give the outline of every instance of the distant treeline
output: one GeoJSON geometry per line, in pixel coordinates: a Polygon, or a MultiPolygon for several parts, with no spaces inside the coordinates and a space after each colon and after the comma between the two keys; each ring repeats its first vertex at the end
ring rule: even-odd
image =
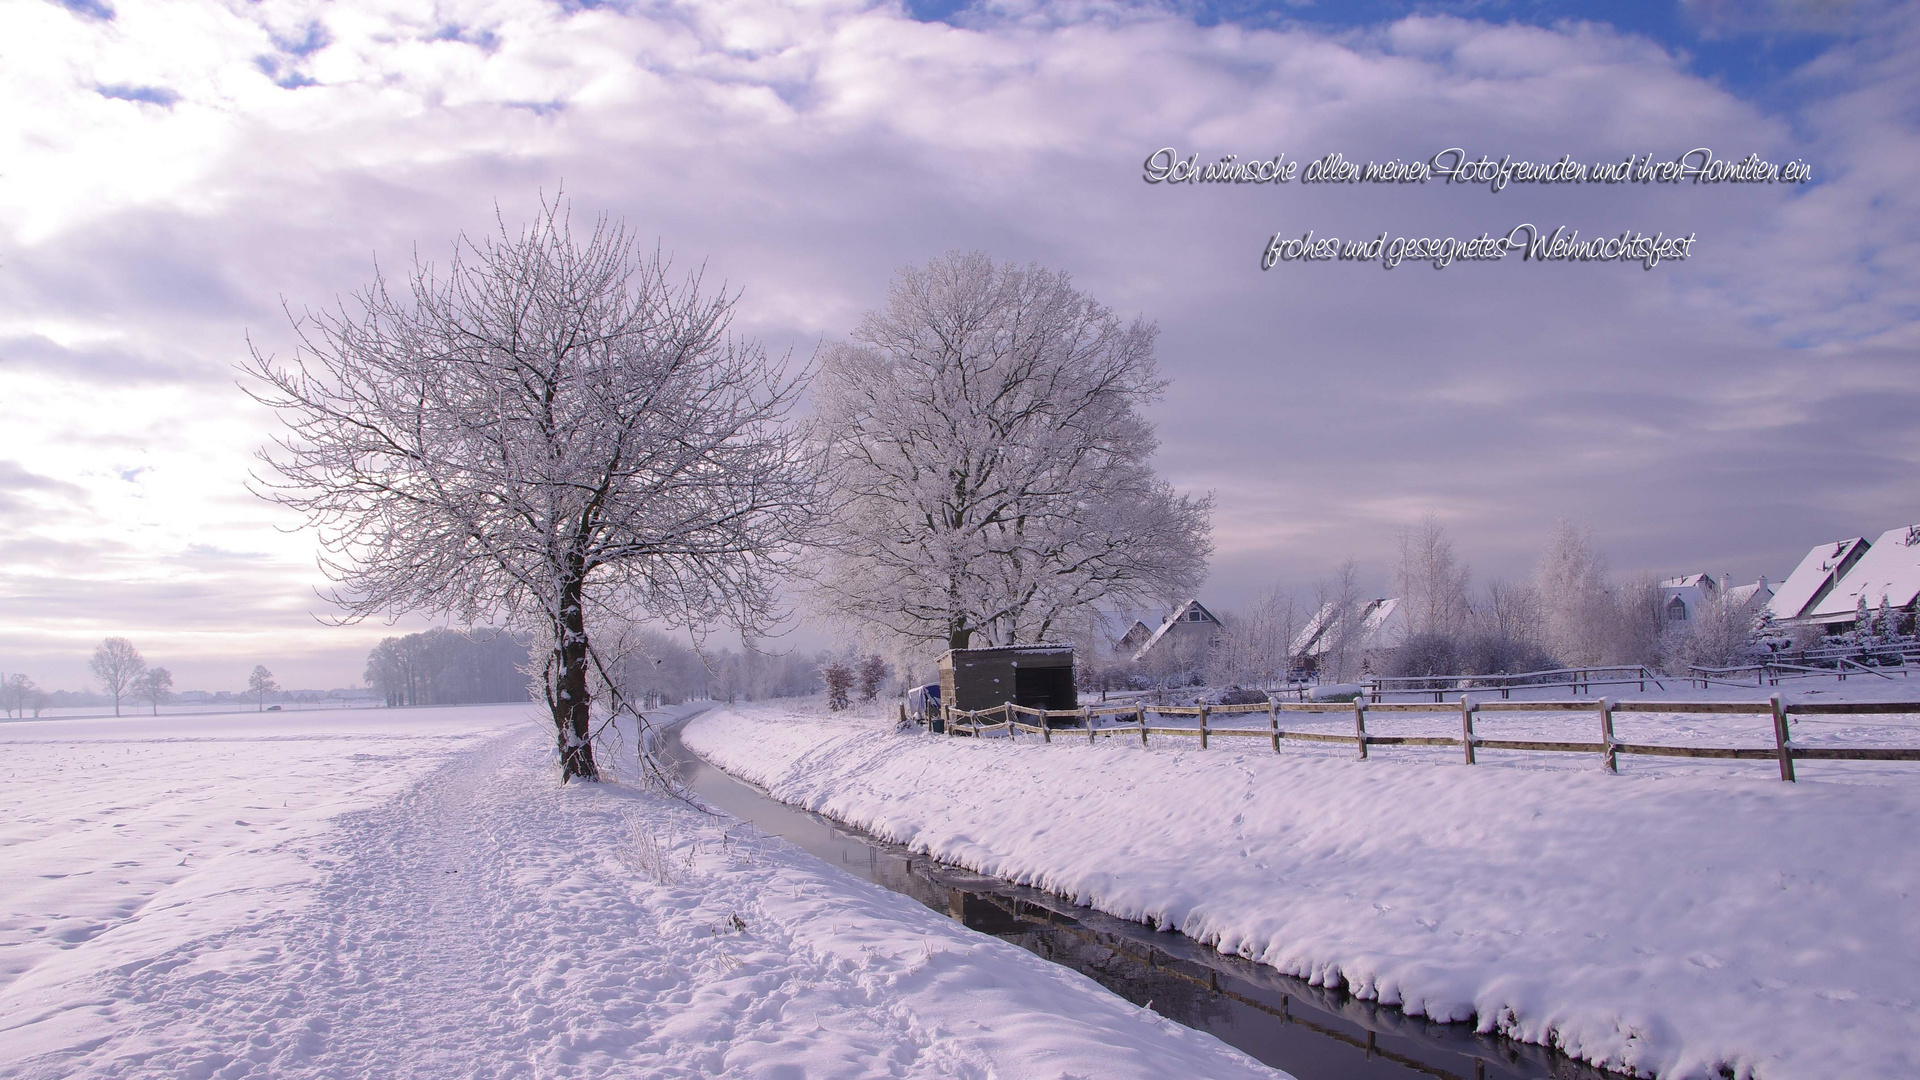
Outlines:
{"type": "Polygon", "coordinates": [[[529,659],[529,640],[497,628],[485,627],[462,631],[441,628],[384,640],[369,653],[365,676],[367,685],[383,696],[388,706],[464,704],[531,701],[530,678],[525,672],[529,659]]]}
{"type": "MultiPolygon", "coordinates": [[[[444,628],[384,640],[370,652],[365,674],[367,684],[391,706],[471,704],[533,700],[533,680],[528,674],[531,639],[499,628],[485,627],[462,631],[444,628]]],[[[637,631],[627,649],[613,664],[623,691],[631,702],[654,701],[670,703],[696,698],[749,699],[803,695],[818,690],[820,657],[723,650],[702,655],[658,631],[637,631]]]]}

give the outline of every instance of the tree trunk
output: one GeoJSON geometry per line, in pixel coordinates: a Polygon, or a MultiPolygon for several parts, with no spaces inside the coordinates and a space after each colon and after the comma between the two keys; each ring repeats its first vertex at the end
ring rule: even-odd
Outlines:
{"type": "Polygon", "coordinates": [[[581,594],[583,582],[576,575],[562,585],[557,639],[555,648],[560,667],[557,692],[551,702],[564,782],[573,778],[595,781],[599,779],[590,741],[590,697],[588,691],[588,645],[581,594]]]}

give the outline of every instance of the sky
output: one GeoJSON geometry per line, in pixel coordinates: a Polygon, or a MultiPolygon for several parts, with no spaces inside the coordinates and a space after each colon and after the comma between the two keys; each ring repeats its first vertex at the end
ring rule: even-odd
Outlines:
{"type": "Polygon", "coordinates": [[[0,9],[0,671],[25,671],[44,688],[80,688],[94,644],[123,634],[186,688],[237,688],[263,662],[289,687],[357,686],[371,644],[427,623],[329,625],[312,534],[246,486],[277,421],[238,386],[248,349],[291,355],[290,312],[329,305],[418,258],[443,261],[457,235],[517,226],[562,191],[576,215],[615,214],[677,261],[740,293],[737,329],[802,360],[850,332],[898,269],[955,248],[1060,269],[1116,313],[1155,320],[1167,395],[1153,407],[1160,471],[1181,490],[1215,495],[1215,562],[1200,597],[1222,611],[1272,583],[1306,589],[1350,556],[1384,589],[1398,531],[1434,513],[1482,580],[1526,576],[1559,517],[1587,526],[1616,571],[1785,576],[1811,545],[1920,521],[1920,328],[1920,21],[1911,5],[1827,2],[1048,3],[446,0],[436,4],[293,0],[24,0],[0,9]],[[1788,184],[1306,184],[1303,170],[1323,157],[1426,162],[1451,147],[1496,161],[1670,161],[1692,150],[1808,166],[1808,181],[1788,184]],[[1271,237],[1497,237],[1524,223],[1605,238],[1626,232],[1694,237],[1686,260],[1641,263],[1286,261],[1260,268],[1271,237]],[[1185,158],[1297,161],[1304,175],[1283,184],[1149,184],[1146,160],[1164,147],[1185,158]]]}

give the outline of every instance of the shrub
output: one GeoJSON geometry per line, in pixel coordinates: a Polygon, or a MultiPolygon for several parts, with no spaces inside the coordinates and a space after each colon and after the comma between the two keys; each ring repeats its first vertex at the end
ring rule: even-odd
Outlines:
{"type": "Polygon", "coordinates": [[[1220,694],[1214,704],[1223,705],[1263,704],[1268,703],[1268,695],[1263,691],[1235,686],[1227,689],[1220,694]]]}
{"type": "Polygon", "coordinates": [[[1497,634],[1475,634],[1461,642],[1458,652],[1462,674],[1495,675],[1554,669],[1561,665],[1538,647],[1518,639],[1497,634]]]}
{"type": "Polygon", "coordinates": [[[826,666],[821,672],[827,691],[827,703],[830,710],[837,711],[850,708],[850,694],[854,681],[854,672],[847,664],[835,661],[826,666]]]}
{"type": "Polygon", "coordinates": [[[1448,635],[1432,632],[1412,635],[1394,650],[1386,664],[1386,675],[1397,678],[1454,675],[1461,673],[1458,653],[1453,639],[1448,635]]]}

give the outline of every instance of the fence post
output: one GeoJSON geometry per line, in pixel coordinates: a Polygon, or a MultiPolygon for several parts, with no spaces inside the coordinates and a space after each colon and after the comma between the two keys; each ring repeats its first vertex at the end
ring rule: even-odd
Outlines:
{"type": "Polygon", "coordinates": [[[1781,695],[1773,694],[1771,700],[1775,737],[1782,781],[1792,782],[1796,780],[1791,750],[1789,743],[1789,730],[1787,713],[1781,695]]]}
{"type": "Polygon", "coordinates": [[[1609,699],[1604,697],[1599,700],[1599,714],[1604,750],[1604,766],[1609,772],[1617,773],[1617,751],[1614,740],[1613,707],[1609,699]]]}
{"type": "Polygon", "coordinates": [[[1049,711],[1045,709],[1042,709],[1039,716],[1040,725],[1042,730],[1043,742],[1050,743],[1051,739],[1051,727],[1049,711]]]}
{"type": "Polygon", "coordinates": [[[1273,751],[1277,754],[1280,749],[1280,739],[1277,716],[1277,706],[1271,695],[1269,695],[1268,706],[1270,726],[1270,734],[1273,751]]]}
{"type": "Polygon", "coordinates": [[[1083,718],[1088,734],[1088,741],[1090,746],[1094,745],[1095,739],[1093,717],[1090,706],[1083,706],[1082,711],[1083,718]]]}
{"type": "Polygon", "coordinates": [[[1144,706],[1136,704],[1136,718],[1141,744],[1144,749],[1148,744],[1148,736],[1144,706]]]}
{"type": "Polygon", "coordinates": [[[1355,707],[1356,741],[1359,759],[1365,761],[1368,757],[1368,750],[1365,727],[1366,704],[1363,696],[1355,696],[1355,707]]]}
{"type": "Polygon", "coordinates": [[[1200,702],[1198,715],[1199,728],[1200,748],[1204,750],[1208,747],[1208,722],[1209,706],[1204,702],[1200,702]]]}
{"type": "Polygon", "coordinates": [[[1464,693],[1461,700],[1462,739],[1465,763],[1471,765],[1476,763],[1473,727],[1474,704],[1472,704],[1464,693]]]}

